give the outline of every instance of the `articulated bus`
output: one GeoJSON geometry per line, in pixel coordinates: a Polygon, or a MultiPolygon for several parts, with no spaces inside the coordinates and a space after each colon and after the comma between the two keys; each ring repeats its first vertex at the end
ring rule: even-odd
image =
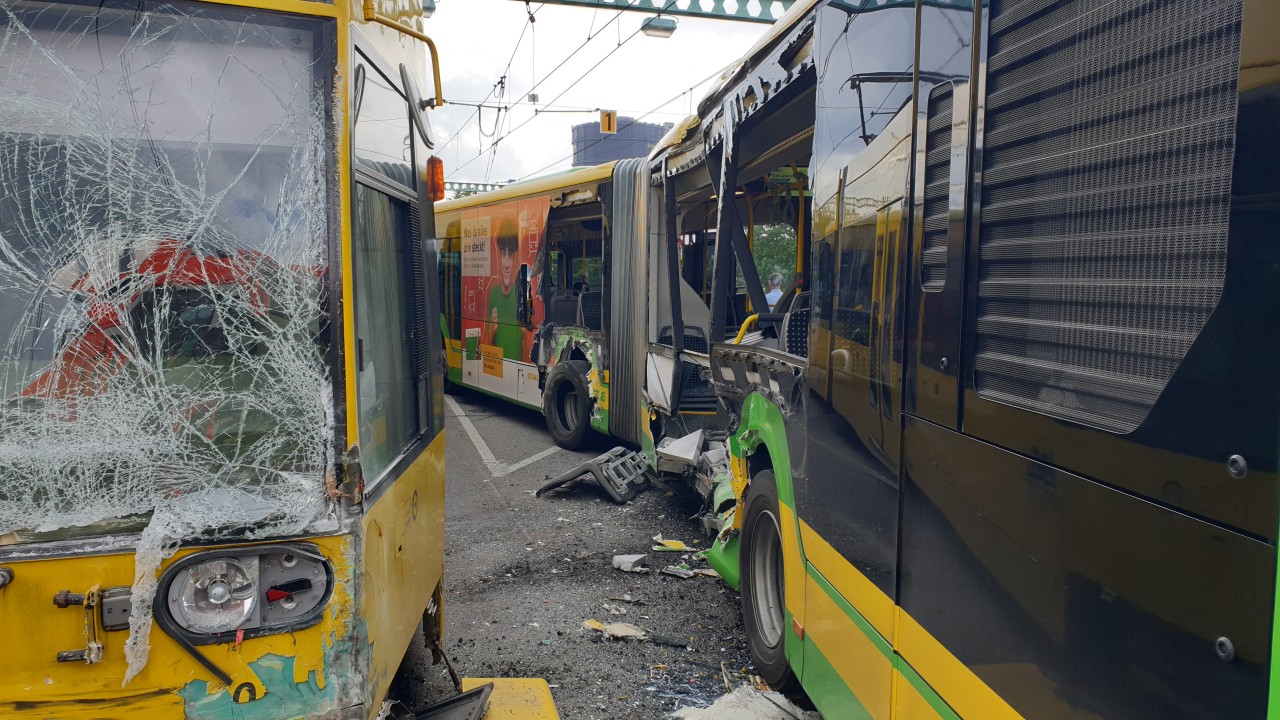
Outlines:
{"type": "Polygon", "coordinates": [[[736,501],[711,559],[741,591],[753,662],[774,687],[803,689],[827,718],[1135,719],[1280,718],[1280,680],[1272,660],[1276,639],[1280,375],[1268,368],[1278,349],[1273,314],[1280,305],[1280,7],[1270,0],[817,0],[795,4],[770,35],[701,105],[689,142],[669,141],[651,157],[652,184],[664,191],[669,248],[702,222],[702,206],[713,201],[720,237],[710,307],[713,319],[732,301],[734,257],[746,265],[745,210],[732,198],[779,165],[808,168],[813,203],[797,236],[803,260],[798,286],[764,320],[774,333],[711,333],[710,368],[731,453],[736,501]]]}
{"type": "MultiPolygon", "coordinates": [[[[436,205],[447,373],[448,381],[543,411],[551,434],[560,446],[578,448],[593,430],[647,450],[652,461],[655,440],[706,425],[715,415],[715,398],[707,376],[709,340],[726,324],[713,322],[707,305],[715,241],[714,202],[703,197],[692,212],[702,220],[696,229],[691,221],[678,244],[663,243],[662,194],[652,188],[648,162],[639,159],[577,169],[436,205]]],[[[794,222],[804,191],[789,167],[783,167],[770,183],[759,182],[754,195],[742,201],[756,206],[760,228],[785,233],[787,211],[794,222]]],[[[728,309],[732,332],[751,310],[743,281],[728,309]]],[[[791,255],[781,262],[794,265],[794,240],[788,239],[791,255]]]]}
{"type": "Polygon", "coordinates": [[[397,673],[419,625],[438,654],[442,617],[444,464],[432,204],[437,187],[423,108],[441,101],[438,65],[414,3],[282,0],[156,3],[0,0],[0,571],[0,630],[7,648],[0,662],[0,716],[41,718],[374,718],[382,715],[397,673]],[[435,74],[433,99],[420,95],[435,74]]]}

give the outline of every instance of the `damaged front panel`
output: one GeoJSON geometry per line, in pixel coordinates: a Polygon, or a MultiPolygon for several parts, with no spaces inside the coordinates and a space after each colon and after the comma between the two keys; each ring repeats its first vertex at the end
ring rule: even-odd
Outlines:
{"type": "Polygon", "coordinates": [[[333,227],[327,209],[331,193],[333,26],[302,18],[183,3],[149,6],[111,1],[58,6],[0,0],[0,546],[141,530],[134,573],[126,682],[146,665],[158,567],[183,542],[248,539],[338,528],[323,490],[330,474],[334,428],[327,295],[333,227]]]}

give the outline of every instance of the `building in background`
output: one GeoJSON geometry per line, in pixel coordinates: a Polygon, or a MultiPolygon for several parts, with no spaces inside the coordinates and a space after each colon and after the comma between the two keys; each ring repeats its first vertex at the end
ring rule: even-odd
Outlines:
{"type": "Polygon", "coordinates": [[[639,122],[627,117],[619,117],[617,121],[618,132],[611,134],[601,134],[599,121],[576,125],[572,127],[573,166],[590,166],[616,160],[646,156],[652,148],[672,126],[672,122],[661,124],[639,122]]]}

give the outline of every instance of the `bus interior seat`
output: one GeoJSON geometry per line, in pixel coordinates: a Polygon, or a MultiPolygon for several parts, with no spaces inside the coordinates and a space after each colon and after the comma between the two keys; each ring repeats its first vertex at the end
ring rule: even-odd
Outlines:
{"type": "Polygon", "coordinates": [[[783,321],[782,336],[784,340],[784,350],[790,354],[802,357],[807,357],[808,343],[808,330],[810,316],[809,293],[805,291],[796,293],[788,308],[783,321]]]}
{"type": "MultiPolygon", "coordinates": [[[[685,325],[684,330],[684,339],[683,348],[688,351],[703,354],[708,353],[709,349],[705,332],[701,327],[685,325]]],[[[658,338],[658,343],[669,346],[673,345],[673,329],[670,325],[661,327],[658,338]]]]}
{"type": "Polygon", "coordinates": [[[557,325],[573,325],[577,323],[578,305],[578,299],[568,290],[558,290],[550,299],[548,306],[547,320],[557,325]]]}
{"type": "Polygon", "coordinates": [[[598,331],[602,329],[602,292],[597,290],[585,290],[577,297],[577,307],[578,325],[588,329],[598,331]]]}

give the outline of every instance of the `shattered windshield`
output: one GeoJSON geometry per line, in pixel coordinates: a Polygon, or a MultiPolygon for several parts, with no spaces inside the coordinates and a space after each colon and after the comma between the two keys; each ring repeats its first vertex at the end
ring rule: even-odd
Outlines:
{"type": "Polygon", "coordinates": [[[103,2],[79,4],[0,0],[0,544],[102,533],[130,524],[146,528],[142,545],[165,546],[192,536],[298,532],[322,513],[333,416],[326,320],[331,79],[334,73],[331,29],[320,21],[215,5],[103,2]]]}

